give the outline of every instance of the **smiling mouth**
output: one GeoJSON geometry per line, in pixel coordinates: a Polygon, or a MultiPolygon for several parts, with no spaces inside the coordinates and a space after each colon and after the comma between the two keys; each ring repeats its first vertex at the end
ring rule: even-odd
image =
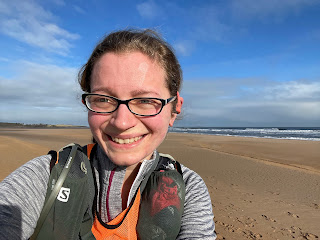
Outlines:
{"type": "Polygon", "coordinates": [[[124,139],[113,137],[111,137],[112,141],[119,144],[130,144],[135,142],[141,139],[144,136],[141,136],[132,138],[124,139]]]}

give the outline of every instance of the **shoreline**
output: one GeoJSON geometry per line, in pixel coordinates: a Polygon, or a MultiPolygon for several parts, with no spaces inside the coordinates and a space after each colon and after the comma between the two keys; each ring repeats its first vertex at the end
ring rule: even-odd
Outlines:
{"type": "MultiPolygon", "coordinates": [[[[53,125],[45,124],[27,124],[25,125],[21,124],[15,126],[15,123],[10,123],[8,124],[4,123],[0,123],[0,131],[4,130],[5,131],[15,130],[22,129],[30,129],[28,130],[37,129],[43,130],[50,129],[91,129],[87,126],[66,125],[60,124],[53,125]]],[[[172,130],[169,129],[169,134],[173,133],[180,134],[190,134],[205,135],[212,136],[235,137],[253,138],[262,139],[272,139],[287,140],[316,141],[320,141],[320,138],[313,138],[291,137],[283,137],[261,136],[239,135],[233,134],[235,135],[229,134],[217,134],[205,133],[194,131],[187,132],[172,130]]],[[[288,130],[313,130],[320,131],[320,127],[309,127],[311,128],[303,127],[286,127],[288,128],[280,127],[254,127],[250,128],[244,127],[221,127],[213,128],[208,128],[208,129],[231,130],[244,130],[248,129],[259,130],[263,129],[267,130],[271,129],[278,129],[279,131],[288,130]]],[[[182,129],[185,127],[178,127],[174,129],[182,129]]],[[[190,128],[191,129],[197,130],[197,128],[190,128]]],[[[200,130],[204,130],[202,127],[200,130]]]]}
{"type": "Polygon", "coordinates": [[[170,132],[168,133],[185,134],[190,134],[212,136],[232,137],[249,138],[266,139],[272,139],[285,140],[289,140],[306,141],[320,141],[320,139],[316,138],[308,138],[310,139],[304,138],[285,138],[267,137],[249,136],[231,135],[215,134],[197,133],[179,132],[170,132]]]}
{"type": "Polygon", "coordinates": [[[276,137],[266,136],[262,137],[256,136],[238,135],[224,134],[211,134],[207,133],[191,132],[174,131],[170,131],[169,133],[186,134],[193,134],[211,136],[215,136],[232,137],[249,138],[266,139],[273,139],[286,140],[290,140],[307,141],[320,141],[320,138],[307,138],[283,137],[276,137]]]}

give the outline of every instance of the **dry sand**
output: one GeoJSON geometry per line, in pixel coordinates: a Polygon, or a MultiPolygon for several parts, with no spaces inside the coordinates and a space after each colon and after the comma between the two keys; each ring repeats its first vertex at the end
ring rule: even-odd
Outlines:
{"type": "MultiPolygon", "coordinates": [[[[159,151],[171,154],[180,162],[199,173],[207,184],[212,200],[213,210],[215,215],[216,231],[219,239],[316,239],[320,239],[320,142],[287,140],[248,138],[169,133],[163,144],[159,147],[159,151]]],[[[52,149],[56,150],[69,143],[75,141],[81,145],[90,142],[91,137],[90,130],[86,129],[6,129],[2,128],[0,132],[0,148],[2,155],[1,160],[0,181],[12,171],[33,157],[45,154],[52,149]]]]}

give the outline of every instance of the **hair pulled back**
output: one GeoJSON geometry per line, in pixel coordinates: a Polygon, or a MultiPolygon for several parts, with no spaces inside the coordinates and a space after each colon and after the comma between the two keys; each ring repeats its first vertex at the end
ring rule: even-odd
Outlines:
{"type": "Polygon", "coordinates": [[[83,65],[78,75],[78,80],[83,91],[87,92],[91,92],[90,85],[92,73],[95,64],[104,54],[109,52],[116,53],[122,53],[138,51],[146,55],[151,59],[157,61],[159,65],[163,68],[166,74],[166,78],[165,80],[171,96],[176,96],[178,91],[180,90],[182,79],[182,70],[173,50],[169,44],[162,39],[158,33],[150,29],[142,30],[129,30],[117,31],[109,34],[96,46],[86,64],[83,65]]]}

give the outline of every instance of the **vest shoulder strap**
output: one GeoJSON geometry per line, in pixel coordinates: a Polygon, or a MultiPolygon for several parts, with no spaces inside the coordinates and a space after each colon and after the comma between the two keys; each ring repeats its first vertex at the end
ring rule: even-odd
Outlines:
{"type": "Polygon", "coordinates": [[[48,155],[51,155],[50,168],[50,173],[52,172],[52,168],[54,167],[57,162],[58,156],[57,152],[53,150],[50,150],[48,153],[48,155]]]}
{"type": "Polygon", "coordinates": [[[156,170],[166,170],[171,169],[171,170],[175,169],[182,175],[183,175],[180,163],[174,159],[171,155],[167,154],[159,153],[160,157],[158,164],[158,167],[157,165],[156,170]]]}
{"type": "Polygon", "coordinates": [[[174,159],[171,155],[159,153],[157,152],[156,158],[154,163],[150,170],[143,180],[140,185],[140,189],[141,193],[143,193],[149,178],[153,171],[154,172],[170,170],[175,170],[182,175],[182,172],[180,163],[174,159]]]}
{"type": "Polygon", "coordinates": [[[93,158],[92,157],[91,154],[95,151],[92,151],[94,147],[95,149],[96,145],[94,142],[93,144],[89,144],[82,147],[82,151],[86,154],[89,160],[93,158]]]}
{"type": "MultiPolygon", "coordinates": [[[[63,216],[64,211],[67,212],[68,204],[74,202],[81,202],[81,197],[88,200],[83,200],[84,204],[81,208],[81,210],[79,222],[81,223],[83,217],[85,213],[88,215],[89,224],[85,224],[89,226],[88,232],[89,231],[93,221],[92,206],[91,202],[93,201],[95,190],[92,173],[91,165],[89,160],[87,154],[90,156],[94,145],[90,145],[83,147],[77,144],[69,144],[57,152],[55,151],[49,151],[49,153],[52,157],[50,164],[50,175],[46,197],[45,204],[39,217],[35,231],[30,240],[36,239],[40,239],[44,236],[49,237],[46,239],[52,239],[48,236],[53,236],[55,232],[46,230],[48,229],[53,229],[50,219],[55,219],[55,215],[60,216],[57,212],[57,206],[61,206],[62,212],[60,217],[63,216]],[[85,193],[83,195],[82,189],[85,193]]],[[[69,221],[66,220],[66,224],[56,224],[60,226],[69,225],[77,220],[73,219],[69,219],[69,221]]]]}
{"type": "MultiPolygon", "coordinates": [[[[68,145],[67,145],[59,150],[59,152],[55,151],[56,150],[50,150],[48,153],[48,155],[51,155],[50,168],[50,172],[52,172],[52,168],[58,163],[59,159],[59,153],[60,152],[67,148],[71,146],[69,143],[68,145]]],[[[93,148],[96,147],[96,144],[89,144],[84,146],[79,148],[79,149],[81,148],[83,153],[87,156],[89,160],[92,159],[91,156],[93,148]]]]}

